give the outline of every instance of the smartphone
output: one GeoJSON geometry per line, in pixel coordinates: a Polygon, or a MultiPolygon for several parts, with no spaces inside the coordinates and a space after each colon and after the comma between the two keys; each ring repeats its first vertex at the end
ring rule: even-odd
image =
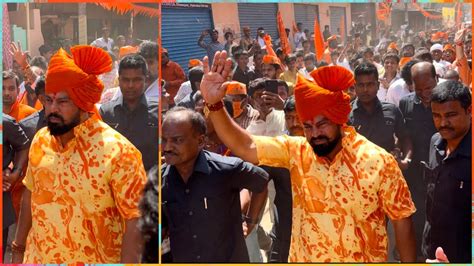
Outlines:
{"type": "Polygon", "coordinates": [[[266,80],[265,83],[265,91],[268,91],[273,93],[278,94],[278,81],[274,79],[270,79],[272,80],[266,80]]]}

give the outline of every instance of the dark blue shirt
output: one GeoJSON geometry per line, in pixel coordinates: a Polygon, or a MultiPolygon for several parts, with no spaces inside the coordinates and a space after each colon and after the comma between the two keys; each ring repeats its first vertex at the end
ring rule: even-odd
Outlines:
{"type": "Polygon", "coordinates": [[[431,139],[429,162],[426,166],[425,173],[425,178],[428,185],[427,192],[426,210],[427,210],[422,249],[424,254],[428,258],[434,258],[437,247],[442,247],[448,258],[451,263],[470,263],[472,259],[471,254],[471,240],[472,230],[471,226],[472,212],[472,163],[471,159],[472,153],[471,147],[472,143],[472,129],[470,129],[456,149],[446,157],[446,147],[447,143],[438,132],[431,139]]]}
{"type": "Polygon", "coordinates": [[[243,235],[240,199],[240,190],[244,188],[254,192],[262,192],[267,183],[268,174],[262,169],[235,157],[226,157],[206,151],[201,151],[196,160],[194,170],[187,183],[185,183],[175,167],[165,164],[162,168],[162,203],[163,211],[170,234],[171,253],[173,258],[173,262],[221,262],[249,262],[248,253],[243,235]]]}

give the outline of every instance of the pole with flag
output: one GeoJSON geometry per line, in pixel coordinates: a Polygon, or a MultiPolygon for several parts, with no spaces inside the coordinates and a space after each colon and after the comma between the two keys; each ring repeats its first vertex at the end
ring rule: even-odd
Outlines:
{"type": "Polygon", "coordinates": [[[280,39],[280,45],[282,49],[284,54],[287,55],[291,53],[291,49],[289,43],[288,37],[286,33],[284,25],[283,20],[279,11],[278,10],[277,17],[277,22],[280,39]]]}
{"type": "Polygon", "coordinates": [[[316,15],[314,22],[314,40],[317,59],[317,61],[321,61],[322,57],[323,59],[324,49],[324,43],[320,28],[319,23],[317,16],[316,15]]]}

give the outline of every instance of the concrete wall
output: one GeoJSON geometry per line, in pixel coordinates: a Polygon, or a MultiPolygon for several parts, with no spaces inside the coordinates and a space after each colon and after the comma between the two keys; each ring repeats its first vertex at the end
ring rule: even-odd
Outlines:
{"type": "MultiPolygon", "coordinates": [[[[36,56],[40,55],[38,49],[44,42],[41,30],[41,24],[40,9],[30,9],[29,16],[30,16],[29,39],[27,42],[27,46],[22,48],[24,50],[28,50],[31,56],[36,56]]],[[[17,11],[9,12],[10,24],[22,28],[26,33],[27,28],[26,21],[26,4],[19,4],[17,11]]],[[[12,41],[16,41],[13,35],[12,37],[12,41]]]]}
{"type": "Polygon", "coordinates": [[[293,28],[292,30],[293,21],[295,21],[294,8],[294,4],[292,3],[278,3],[278,8],[282,17],[282,18],[285,28],[289,28],[291,30],[289,38],[291,48],[295,48],[293,46],[294,41],[293,38],[293,28]]]}
{"type": "Polygon", "coordinates": [[[329,25],[330,23],[330,6],[337,7],[345,7],[346,19],[346,29],[348,34],[351,28],[351,21],[352,23],[351,16],[351,12],[350,3],[341,3],[343,4],[337,3],[328,3],[326,4],[318,4],[319,8],[319,10],[321,33],[324,29],[324,25],[329,25]]]}
{"type": "Polygon", "coordinates": [[[238,11],[238,3],[211,3],[214,26],[219,32],[219,41],[224,42],[224,31],[229,29],[233,31],[237,43],[240,40],[241,32],[238,11]]]}

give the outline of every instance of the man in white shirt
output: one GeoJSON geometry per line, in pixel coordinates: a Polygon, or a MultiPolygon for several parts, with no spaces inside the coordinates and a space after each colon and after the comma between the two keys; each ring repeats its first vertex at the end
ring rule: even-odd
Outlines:
{"type": "Polygon", "coordinates": [[[442,60],[443,50],[443,46],[437,43],[432,45],[430,49],[430,53],[432,54],[433,60],[433,64],[436,70],[436,74],[440,77],[443,77],[448,68],[451,64],[449,62],[442,60]]]}
{"type": "Polygon", "coordinates": [[[257,41],[261,49],[266,49],[266,45],[263,38],[264,38],[265,34],[264,28],[263,27],[259,27],[257,30],[257,41]]]}
{"type": "Polygon", "coordinates": [[[384,75],[379,78],[380,86],[377,95],[378,99],[382,102],[386,102],[386,98],[387,92],[390,86],[400,79],[398,72],[398,66],[400,59],[396,53],[388,53],[384,55],[382,62],[383,62],[384,71],[384,75]]]}
{"type": "Polygon", "coordinates": [[[310,74],[312,71],[316,69],[315,62],[316,64],[316,61],[315,54],[311,53],[304,55],[304,63],[305,67],[301,69],[300,69],[298,73],[307,79],[312,80],[314,80],[310,74]]]}
{"type": "Polygon", "coordinates": [[[302,43],[303,43],[304,40],[307,40],[307,38],[304,32],[303,31],[303,25],[301,22],[297,24],[298,33],[297,31],[294,36],[294,41],[295,49],[302,49],[303,47],[302,43]]]}
{"type": "Polygon", "coordinates": [[[110,32],[108,27],[103,27],[102,30],[102,37],[99,38],[95,40],[91,43],[91,46],[94,46],[100,48],[105,49],[109,52],[113,52],[114,42],[112,38],[109,38],[110,32]]]}
{"type": "Polygon", "coordinates": [[[415,60],[411,60],[404,65],[400,73],[401,79],[399,79],[389,86],[386,97],[386,102],[394,104],[398,107],[400,99],[414,91],[414,87],[411,75],[411,70],[412,66],[421,61],[415,60]]]}

